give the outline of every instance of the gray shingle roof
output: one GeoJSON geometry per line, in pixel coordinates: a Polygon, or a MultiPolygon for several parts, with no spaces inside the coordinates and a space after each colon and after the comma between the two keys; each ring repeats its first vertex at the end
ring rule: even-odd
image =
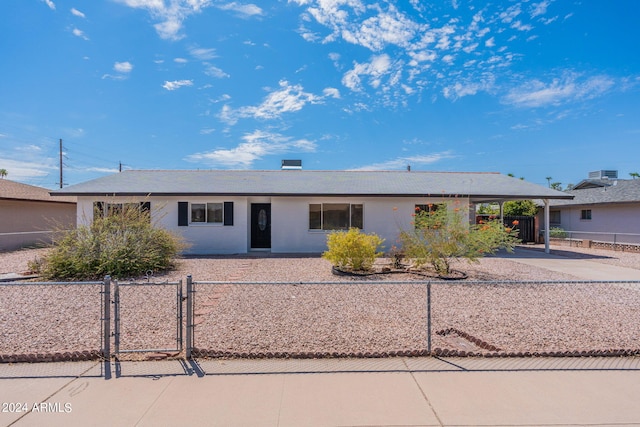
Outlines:
{"type": "Polygon", "coordinates": [[[240,171],[222,170],[195,171],[183,170],[140,170],[121,172],[54,191],[51,195],[122,195],[210,195],[331,196],[470,196],[477,199],[522,198],[571,198],[568,194],[535,184],[496,173],[459,172],[381,171],[333,171],[287,170],[266,171],[244,170],[240,171]]]}
{"type": "Polygon", "coordinates": [[[566,193],[575,196],[573,200],[557,200],[549,204],[552,206],[581,205],[588,205],[610,203],[621,203],[640,202],[640,180],[610,180],[605,186],[580,189],[567,191],[566,193]]]}

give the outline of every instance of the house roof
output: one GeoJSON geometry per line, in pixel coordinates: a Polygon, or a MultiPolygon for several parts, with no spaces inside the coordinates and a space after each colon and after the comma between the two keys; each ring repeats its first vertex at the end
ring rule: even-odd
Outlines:
{"type": "Polygon", "coordinates": [[[543,199],[572,198],[572,195],[497,173],[459,172],[384,171],[326,171],[292,170],[261,171],[251,170],[211,170],[205,171],[183,170],[130,170],[53,191],[51,195],[98,196],[138,196],[142,195],[171,196],[183,195],[304,196],[412,196],[416,197],[435,196],[451,197],[456,196],[469,196],[476,202],[506,199],[539,198],[543,199]]]}
{"type": "Polygon", "coordinates": [[[640,180],[626,180],[618,179],[616,180],[598,180],[601,185],[595,186],[595,182],[585,187],[584,185],[581,189],[575,189],[565,192],[576,197],[572,200],[558,200],[549,204],[552,206],[585,205],[640,202],[640,180]]]}
{"type": "Polygon", "coordinates": [[[49,190],[44,188],[25,184],[5,179],[0,179],[0,199],[6,200],[39,201],[58,203],[77,203],[77,198],[69,195],[65,197],[53,197],[49,194],[49,190]]]}

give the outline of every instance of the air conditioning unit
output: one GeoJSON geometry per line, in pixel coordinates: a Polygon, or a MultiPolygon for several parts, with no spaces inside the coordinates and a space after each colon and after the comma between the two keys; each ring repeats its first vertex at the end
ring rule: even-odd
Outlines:
{"type": "Polygon", "coordinates": [[[301,170],[302,168],[302,160],[282,160],[281,169],[284,170],[301,170]]]}
{"type": "Polygon", "coordinates": [[[616,170],[601,170],[597,171],[594,171],[589,173],[589,179],[617,179],[618,177],[618,171],[616,170]]]}

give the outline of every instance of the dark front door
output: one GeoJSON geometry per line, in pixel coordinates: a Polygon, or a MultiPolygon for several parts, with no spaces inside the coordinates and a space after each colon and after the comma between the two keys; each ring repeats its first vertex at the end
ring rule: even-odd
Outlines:
{"type": "Polygon", "coordinates": [[[271,248],[271,204],[251,204],[251,248],[260,249],[271,248]]]}

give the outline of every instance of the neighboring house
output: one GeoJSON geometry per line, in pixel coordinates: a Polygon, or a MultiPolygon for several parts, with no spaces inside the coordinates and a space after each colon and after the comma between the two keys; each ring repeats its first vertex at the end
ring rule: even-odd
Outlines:
{"type": "Polygon", "coordinates": [[[94,215],[121,208],[123,204],[133,203],[151,211],[152,218],[160,225],[183,235],[191,247],[187,252],[195,254],[229,254],[265,250],[275,253],[317,253],[326,250],[327,232],[355,227],[384,238],[387,251],[396,242],[400,229],[411,227],[412,214],[417,205],[451,202],[467,212],[475,203],[519,199],[540,199],[571,198],[568,194],[496,173],[470,173],[387,171],[308,171],[294,170],[270,171],[157,171],[127,171],[97,179],[52,192],[54,196],[78,196],[78,222],[90,222],[94,215]]]}
{"type": "Polygon", "coordinates": [[[50,242],[53,228],[57,225],[64,228],[73,229],[76,225],[76,198],[71,196],[65,197],[51,197],[48,189],[24,184],[0,178],[0,250],[12,250],[31,245],[50,242]]]}
{"type": "Polygon", "coordinates": [[[550,227],[558,227],[570,232],[570,237],[579,239],[600,240],[608,242],[627,243],[640,243],[640,179],[618,179],[616,171],[607,171],[611,177],[604,175],[600,177],[585,179],[565,193],[574,196],[574,200],[553,200],[550,204],[550,227]]]}

